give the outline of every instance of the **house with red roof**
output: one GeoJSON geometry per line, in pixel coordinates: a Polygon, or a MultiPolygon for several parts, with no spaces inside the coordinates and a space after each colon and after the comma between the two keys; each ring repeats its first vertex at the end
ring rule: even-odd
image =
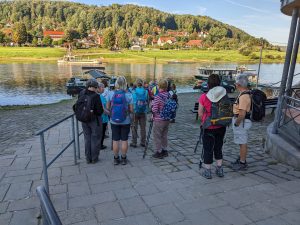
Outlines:
{"type": "Polygon", "coordinates": [[[161,46],[162,46],[167,43],[170,44],[174,44],[176,42],[176,38],[174,37],[160,37],[157,42],[158,45],[161,46]]]}
{"type": "Polygon", "coordinates": [[[64,34],[65,35],[63,31],[59,31],[45,30],[43,33],[43,37],[50,36],[50,37],[53,41],[57,41],[63,38],[64,34]]]}
{"type": "Polygon", "coordinates": [[[185,44],[186,47],[191,48],[195,47],[202,48],[203,47],[203,43],[202,40],[190,40],[189,42],[185,44]]]}

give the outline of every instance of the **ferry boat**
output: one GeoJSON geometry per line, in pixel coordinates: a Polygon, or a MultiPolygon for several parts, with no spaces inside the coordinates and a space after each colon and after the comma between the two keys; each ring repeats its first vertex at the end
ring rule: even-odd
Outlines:
{"type": "Polygon", "coordinates": [[[66,55],[62,58],[57,61],[59,65],[60,64],[100,64],[103,62],[99,59],[82,59],[82,57],[81,56],[71,55],[67,54],[69,55],[66,55]]]}

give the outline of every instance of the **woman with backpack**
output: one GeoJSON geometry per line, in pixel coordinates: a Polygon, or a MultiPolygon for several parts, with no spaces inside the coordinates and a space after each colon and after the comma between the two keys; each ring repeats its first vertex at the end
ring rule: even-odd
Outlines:
{"type": "Polygon", "coordinates": [[[130,145],[132,147],[136,148],[137,146],[137,136],[138,125],[140,125],[140,136],[141,140],[140,141],[140,145],[145,148],[146,136],[146,122],[147,116],[146,116],[148,109],[148,92],[144,87],[144,83],[142,79],[137,79],[135,83],[136,87],[132,93],[133,94],[134,110],[133,118],[132,135],[132,141],[130,145]]]}
{"type": "Polygon", "coordinates": [[[222,177],[224,176],[223,167],[222,168],[223,157],[222,150],[224,135],[225,137],[226,127],[224,126],[219,126],[213,125],[205,126],[211,115],[212,111],[212,102],[219,102],[226,94],[226,89],[220,85],[220,79],[218,75],[213,74],[208,77],[208,83],[209,91],[201,95],[199,99],[199,111],[198,109],[199,118],[201,118],[201,128],[203,144],[203,156],[204,162],[202,176],[208,179],[212,179],[212,174],[211,169],[213,161],[213,155],[217,161],[216,172],[215,170],[217,176],[222,177]]]}
{"type": "Polygon", "coordinates": [[[104,145],[105,133],[106,132],[109,119],[108,114],[109,116],[109,112],[106,108],[106,101],[107,103],[105,96],[105,85],[103,83],[99,83],[98,92],[99,95],[102,103],[104,112],[103,113],[100,118],[102,122],[102,133],[101,142],[101,146],[100,150],[103,150],[107,148],[108,147],[104,145]]]}
{"type": "Polygon", "coordinates": [[[110,92],[109,92],[107,100],[107,109],[110,109],[110,120],[112,132],[113,147],[114,159],[114,164],[117,165],[121,163],[126,166],[127,162],[128,137],[130,130],[130,126],[131,122],[130,115],[133,111],[133,98],[131,93],[127,92],[127,84],[126,80],[124,76],[121,76],[116,79],[115,86],[115,90],[110,92]],[[119,153],[119,145],[121,141],[121,159],[119,153]]]}
{"type": "Polygon", "coordinates": [[[161,79],[158,83],[159,94],[157,94],[152,102],[153,124],[153,132],[155,148],[156,152],[152,155],[152,157],[161,159],[168,156],[167,146],[168,144],[168,139],[167,139],[169,123],[170,123],[170,119],[165,119],[161,117],[161,113],[167,101],[170,97],[170,95],[167,90],[168,88],[168,81],[165,79],[161,79]]]}

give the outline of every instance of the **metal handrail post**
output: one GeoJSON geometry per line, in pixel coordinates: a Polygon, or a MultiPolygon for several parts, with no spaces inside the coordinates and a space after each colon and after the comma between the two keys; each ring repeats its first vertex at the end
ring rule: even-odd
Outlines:
{"type": "Polygon", "coordinates": [[[47,192],[49,195],[49,186],[48,177],[47,166],[46,155],[45,148],[44,133],[41,133],[40,135],[41,151],[43,166],[43,174],[45,186],[47,192]]]}
{"type": "Polygon", "coordinates": [[[281,103],[283,99],[283,96],[285,92],[288,75],[290,67],[291,57],[293,49],[296,27],[297,26],[299,10],[296,7],[293,11],[290,31],[288,44],[286,54],[285,62],[282,76],[280,89],[279,94],[277,108],[273,126],[272,131],[273,135],[278,133],[278,127],[281,117],[282,114],[281,109],[281,103]]]}
{"type": "Polygon", "coordinates": [[[75,116],[75,129],[76,139],[77,143],[76,141],[77,147],[77,154],[79,160],[80,158],[80,150],[79,135],[80,137],[79,130],[79,126],[78,121],[75,116]]]}
{"type": "Polygon", "coordinates": [[[75,117],[73,114],[71,122],[72,124],[72,138],[73,142],[74,156],[74,163],[76,166],[77,162],[77,148],[76,150],[77,146],[76,144],[75,129],[75,117]]]}

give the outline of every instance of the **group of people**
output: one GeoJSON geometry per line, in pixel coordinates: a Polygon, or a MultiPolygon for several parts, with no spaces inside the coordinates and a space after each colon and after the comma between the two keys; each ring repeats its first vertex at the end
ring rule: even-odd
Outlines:
{"type": "MultiPolygon", "coordinates": [[[[236,160],[230,164],[234,171],[242,170],[246,170],[248,165],[246,159],[248,148],[247,149],[248,135],[248,131],[252,125],[250,118],[250,114],[252,101],[248,87],[248,77],[245,75],[240,75],[236,77],[236,87],[239,92],[239,94],[232,106],[232,120],[231,117],[234,139],[234,143],[239,145],[240,149],[240,153],[236,160]]],[[[202,137],[203,145],[203,158],[204,162],[202,176],[208,179],[212,179],[212,171],[213,155],[216,162],[215,172],[217,176],[222,177],[224,176],[223,165],[222,167],[223,159],[222,149],[227,126],[219,125],[211,125],[204,128],[202,137]]],[[[212,116],[212,105],[217,103],[227,95],[225,88],[220,85],[221,83],[220,79],[218,75],[213,74],[208,77],[208,83],[209,91],[206,93],[201,95],[199,99],[199,105],[198,114],[202,121],[202,125],[206,123],[207,119],[212,116]]]]}
{"type": "MultiPolygon", "coordinates": [[[[140,127],[140,146],[145,147],[146,143],[146,133],[147,113],[151,111],[151,122],[153,122],[153,136],[155,151],[152,157],[161,159],[168,156],[168,133],[169,123],[174,120],[164,116],[163,112],[169,99],[175,99],[177,104],[176,86],[171,84],[167,79],[162,79],[157,82],[146,83],[141,79],[137,79],[135,83],[128,86],[125,77],[121,76],[116,79],[113,90],[110,89],[106,81],[100,83],[93,79],[88,80],[86,89],[80,93],[78,101],[82,98],[87,98],[85,101],[85,107],[91,115],[89,120],[85,121],[81,119],[85,143],[85,152],[87,163],[97,163],[100,150],[107,148],[104,144],[105,134],[109,123],[110,125],[113,145],[114,163],[116,165],[121,164],[126,166],[127,162],[128,140],[130,129],[132,132],[131,147],[136,148],[138,144],[138,127],[140,127]]],[[[226,126],[218,123],[204,126],[211,117],[213,113],[213,107],[219,104],[220,99],[224,99],[227,95],[225,88],[221,86],[221,81],[219,75],[211,74],[208,79],[209,92],[200,95],[198,114],[202,121],[203,159],[204,163],[202,176],[208,179],[212,179],[212,172],[213,156],[216,161],[215,174],[220,177],[224,177],[222,148],[226,131],[226,126]]],[[[239,75],[236,79],[236,87],[239,92],[231,110],[233,117],[229,119],[231,120],[234,137],[234,143],[238,144],[240,148],[240,153],[236,161],[232,162],[232,169],[237,171],[247,169],[247,163],[246,159],[247,153],[248,131],[251,127],[252,123],[250,119],[251,104],[251,97],[248,91],[248,78],[244,75],[239,75]]]]}
{"type": "Polygon", "coordinates": [[[114,85],[110,87],[106,80],[99,82],[94,79],[87,80],[86,89],[82,90],[74,107],[75,114],[78,120],[82,122],[85,145],[85,154],[87,163],[96,163],[99,159],[99,151],[108,147],[103,144],[106,137],[106,131],[110,123],[111,130],[112,146],[114,158],[114,165],[120,164],[127,165],[127,156],[129,135],[131,129],[132,135],[130,146],[136,149],[138,137],[138,126],[140,129],[140,146],[146,147],[146,130],[147,116],[148,112],[152,112],[150,120],[153,123],[155,152],[152,156],[160,159],[168,156],[167,145],[167,138],[169,123],[175,120],[166,118],[160,115],[169,99],[176,99],[177,103],[176,87],[175,84],[171,84],[170,80],[166,79],[162,79],[157,82],[155,81],[146,84],[142,79],[137,79],[134,84],[127,85],[126,77],[120,76],[115,81],[114,85]]]}

